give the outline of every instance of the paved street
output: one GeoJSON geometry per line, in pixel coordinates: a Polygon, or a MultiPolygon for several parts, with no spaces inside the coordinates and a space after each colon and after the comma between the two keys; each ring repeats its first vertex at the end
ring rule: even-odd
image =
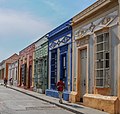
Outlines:
{"type": "Polygon", "coordinates": [[[50,104],[46,102],[42,101],[32,97],[16,91],[9,88],[6,88],[2,86],[0,86],[0,114],[73,114],[73,113],[56,106],[52,104],[50,104]]]}

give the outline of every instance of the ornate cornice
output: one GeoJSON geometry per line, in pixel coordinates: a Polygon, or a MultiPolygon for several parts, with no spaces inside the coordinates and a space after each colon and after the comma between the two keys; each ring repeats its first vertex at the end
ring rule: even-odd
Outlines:
{"type": "Polygon", "coordinates": [[[73,21],[71,25],[73,25],[79,21],[92,13],[101,8],[107,4],[111,2],[111,0],[99,0],[93,4],[81,12],[75,16],[73,17],[73,21]]]}
{"type": "Polygon", "coordinates": [[[92,34],[96,31],[100,30],[104,28],[107,28],[114,25],[118,23],[118,17],[117,19],[118,15],[118,11],[114,11],[114,12],[108,14],[92,22],[91,22],[88,24],[84,26],[79,28],[76,30],[75,29],[74,36],[75,40],[80,39],[88,35],[92,34]]]}

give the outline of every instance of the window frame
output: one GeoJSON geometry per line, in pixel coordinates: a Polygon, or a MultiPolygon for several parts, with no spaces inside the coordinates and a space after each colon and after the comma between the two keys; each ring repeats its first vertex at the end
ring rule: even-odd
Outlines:
{"type": "Polygon", "coordinates": [[[110,56],[111,53],[110,52],[111,47],[110,49],[110,40],[111,42],[110,34],[109,30],[104,30],[106,31],[100,31],[97,33],[95,33],[95,37],[96,35],[95,40],[95,62],[94,60],[95,64],[95,71],[94,69],[95,73],[95,87],[98,88],[109,88],[110,86],[110,77],[111,79],[110,74],[110,69],[111,71],[110,64],[111,59],[110,56]],[[103,49],[99,51],[97,48],[98,45],[100,45],[103,44],[103,49]],[[100,35],[102,35],[102,39],[99,43],[97,40],[99,39],[97,39],[100,35]],[[102,67],[97,65],[97,63],[100,63],[101,65],[101,61],[103,62],[102,67]],[[103,72],[102,75],[103,76],[99,76],[102,74],[98,75],[100,74],[96,74],[99,72],[103,72]],[[98,57],[97,53],[98,54],[101,54],[101,53],[104,55],[98,55],[100,56],[98,57]],[[101,56],[102,59],[98,59],[99,57],[101,56]],[[108,36],[108,37],[105,36],[109,35],[108,36]],[[105,45],[108,44],[108,46],[105,45]],[[96,81],[99,80],[99,82],[96,81]],[[109,60],[109,64],[108,62],[109,60]]]}
{"type": "Polygon", "coordinates": [[[50,59],[51,63],[50,62],[51,66],[50,65],[51,69],[51,72],[50,70],[51,76],[51,80],[50,78],[51,82],[51,86],[50,84],[51,89],[55,89],[54,90],[56,89],[57,77],[57,68],[58,70],[57,65],[57,61],[58,57],[57,59],[58,54],[57,56],[58,52],[57,54],[57,49],[55,49],[51,51],[51,61],[50,59]],[[54,69],[53,70],[53,68],[54,68],[54,69]],[[53,74],[55,75],[52,75],[53,74]]]}

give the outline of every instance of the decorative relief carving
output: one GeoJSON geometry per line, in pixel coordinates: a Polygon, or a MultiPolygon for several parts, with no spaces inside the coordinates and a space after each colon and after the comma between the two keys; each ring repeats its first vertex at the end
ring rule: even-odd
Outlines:
{"type": "Polygon", "coordinates": [[[58,44],[58,46],[59,46],[61,42],[58,38],[58,40],[56,44],[58,44]]]}
{"type": "Polygon", "coordinates": [[[57,40],[52,42],[52,43],[49,44],[50,49],[52,49],[56,47],[60,46],[67,43],[71,40],[71,34],[70,36],[68,35],[66,36],[65,36],[57,40]]]}
{"type": "Polygon", "coordinates": [[[76,31],[75,36],[76,37],[82,38],[86,33],[88,30],[89,29],[83,29],[85,30],[80,30],[76,31]]]}
{"type": "Polygon", "coordinates": [[[70,37],[66,37],[66,36],[60,41],[63,43],[67,43],[70,39],[70,37]]]}
{"type": "Polygon", "coordinates": [[[92,33],[93,31],[96,26],[95,23],[94,25],[92,21],[91,24],[89,28],[89,29],[92,33]]]}
{"type": "Polygon", "coordinates": [[[115,12],[109,14],[104,17],[102,17],[95,21],[90,23],[87,25],[83,27],[82,27],[75,31],[75,40],[79,39],[94,32],[97,28],[97,31],[99,29],[103,29],[101,28],[106,27],[110,25],[118,16],[118,12],[117,11],[113,11],[115,12]]]}
{"type": "Polygon", "coordinates": [[[83,38],[85,39],[76,40],[77,47],[87,44],[88,44],[89,40],[88,38],[83,38]]]}
{"type": "Polygon", "coordinates": [[[112,19],[109,17],[105,17],[102,22],[103,25],[105,25],[112,19]]]}
{"type": "Polygon", "coordinates": [[[113,15],[115,16],[107,16],[104,18],[103,19],[100,24],[103,25],[107,25],[114,20],[117,16],[113,15]]]}
{"type": "Polygon", "coordinates": [[[58,43],[53,42],[50,44],[50,48],[54,48],[57,44],[58,43]]]}

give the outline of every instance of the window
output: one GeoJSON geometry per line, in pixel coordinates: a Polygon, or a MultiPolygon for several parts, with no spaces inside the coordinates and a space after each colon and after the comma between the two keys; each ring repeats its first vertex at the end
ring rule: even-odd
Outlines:
{"type": "Polygon", "coordinates": [[[51,53],[51,89],[56,89],[57,77],[57,50],[52,50],[51,53]]]}
{"type": "Polygon", "coordinates": [[[66,77],[66,54],[64,54],[60,57],[62,57],[61,62],[61,77],[64,81],[66,77]]]}
{"type": "Polygon", "coordinates": [[[26,76],[27,64],[23,64],[21,67],[21,72],[22,78],[22,82],[24,85],[25,87],[26,85],[26,76]]]}
{"type": "Polygon", "coordinates": [[[43,70],[44,72],[43,63],[43,59],[41,59],[39,60],[38,69],[38,73],[39,71],[38,78],[39,88],[42,88],[43,84],[43,70]]]}
{"type": "Polygon", "coordinates": [[[99,35],[97,35],[96,40],[96,51],[95,56],[96,54],[95,66],[96,82],[96,87],[101,87],[99,88],[105,87],[106,87],[106,88],[110,86],[110,80],[109,82],[110,78],[109,71],[110,71],[109,66],[109,61],[110,63],[109,56],[110,56],[109,51],[109,33],[103,33],[99,35]]]}
{"type": "Polygon", "coordinates": [[[64,56],[63,59],[63,78],[67,77],[66,76],[66,56],[64,56]]]}

